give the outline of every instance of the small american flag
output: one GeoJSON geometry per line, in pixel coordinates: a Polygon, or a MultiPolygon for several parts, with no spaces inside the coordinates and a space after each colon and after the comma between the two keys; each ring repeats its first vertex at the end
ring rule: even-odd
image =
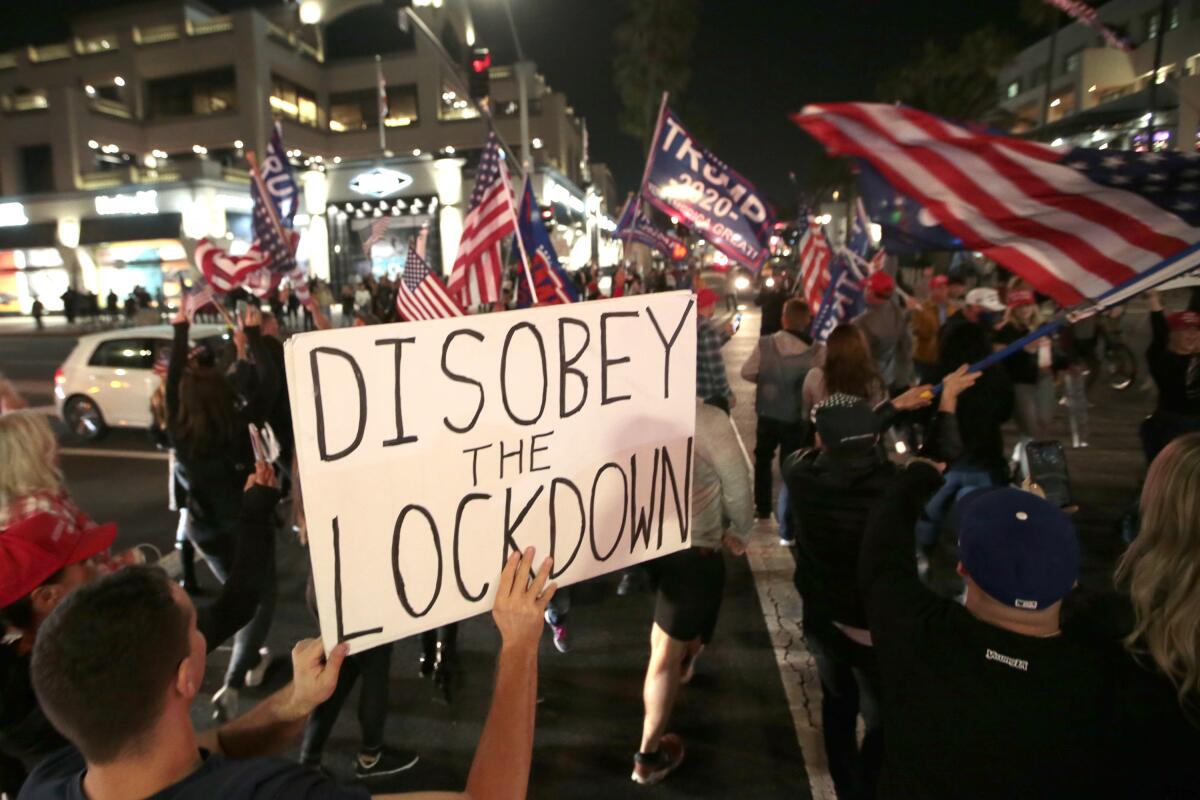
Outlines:
{"type": "Polygon", "coordinates": [[[799,242],[799,258],[801,283],[799,288],[813,313],[817,313],[830,280],[830,266],[833,254],[822,227],[811,215],[807,215],[807,226],[799,242]]]}
{"type": "Polygon", "coordinates": [[[1072,306],[1086,299],[1113,303],[1191,269],[1200,261],[1200,153],[1130,152],[1052,146],[974,130],[913,109],[883,104],[848,103],[810,106],[792,118],[834,154],[866,159],[896,191],[914,199],[969,250],[981,251],[1063,305],[1072,306]]]}
{"type": "Polygon", "coordinates": [[[397,290],[396,306],[398,312],[405,320],[412,321],[427,320],[463,316],[464,312],[448,292],[441,280],[429,270],[428,265],[418,252],[415,241],[410,243],[407,259],[397,290]]]}
{"type": "Polygon", "coordinates": [[[449,292],[463,308],[500,300],[501,275],[503,258],[501,246],[502,240],[516,231],[517,218],[508,172],[501,157],[498,137],[493,130],[488,136],[478,168],[458,253],[449,280],[449,292]]]}
{"type": "Polygon", "coordinates": [[[182,309],[189,322],[193,323],[196,314],[215,302],[215,293],[209,284],[205,283],[201,285],[194,285],[183,292],[181,300],[182,309]]]}
{"type": "Polygon", "coordinates": [[[196,262],[208,285],[219,294],[225,294],[244,283],[250,274],[265,268],[263,256],[256,247],[251,247],[243,256],[233,257],[220,247],[205,239],[197,244],[195,252],[196,262]]]}

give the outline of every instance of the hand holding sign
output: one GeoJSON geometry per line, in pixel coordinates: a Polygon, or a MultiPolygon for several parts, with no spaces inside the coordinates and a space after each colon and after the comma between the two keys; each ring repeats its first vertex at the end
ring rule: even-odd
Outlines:
{"type": "Polygon", "coordinates": [[[530,546],[522,553],[511,553],[501,574],[495,604],[492,611],[494,620],[501,634],[503,647],[514,649],[536,647],[543,629],[543,617],[547,607],[557,588],[555,584],[546,585],[553,563],[550,557],[545,558],[537,572],[531,579],[531,568],[536,550],[530,546]]]}

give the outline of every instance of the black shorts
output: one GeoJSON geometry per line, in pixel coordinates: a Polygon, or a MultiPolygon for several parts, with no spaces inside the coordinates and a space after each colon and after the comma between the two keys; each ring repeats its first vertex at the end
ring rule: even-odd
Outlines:
{"type": "Polygon", "coordinates": [[[672,638],[681,641],[690,641],[699,637],[706,644],[712,639],[722,600],[725,574],[724,559],[720,551],[703,551],[697,548],[689,548],[649,563],[648,566],[657,584],[657,591],[654,616],[655,623],[672,638]]]}

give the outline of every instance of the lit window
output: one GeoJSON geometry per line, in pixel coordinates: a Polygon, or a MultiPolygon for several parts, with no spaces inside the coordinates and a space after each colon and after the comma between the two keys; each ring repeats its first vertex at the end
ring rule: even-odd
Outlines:
{"type": "Polygon", "coordinates": [[[452,87],[444,85],[440,99],[439,112],[439,119],[443,121],[452,121],[478,118],[479,113],[467,97],[461,95],[452,87]]]}

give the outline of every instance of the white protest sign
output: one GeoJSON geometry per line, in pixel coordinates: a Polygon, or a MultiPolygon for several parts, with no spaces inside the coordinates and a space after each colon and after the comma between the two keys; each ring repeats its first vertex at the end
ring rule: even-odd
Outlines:
{"type": "Polygon", "coordinates": [[[338,329],[297,335],[287,343],[287,371],[311,560],[325,648],[347,640],[355,652],[491,610],[502,563],[513,549],[529,547],[554,558],[553,577],[560,587],[677,551],[690,544],[690,497],[695,417],[696,316],[693,296],[685,291],[422,322],[338,329]]]}

